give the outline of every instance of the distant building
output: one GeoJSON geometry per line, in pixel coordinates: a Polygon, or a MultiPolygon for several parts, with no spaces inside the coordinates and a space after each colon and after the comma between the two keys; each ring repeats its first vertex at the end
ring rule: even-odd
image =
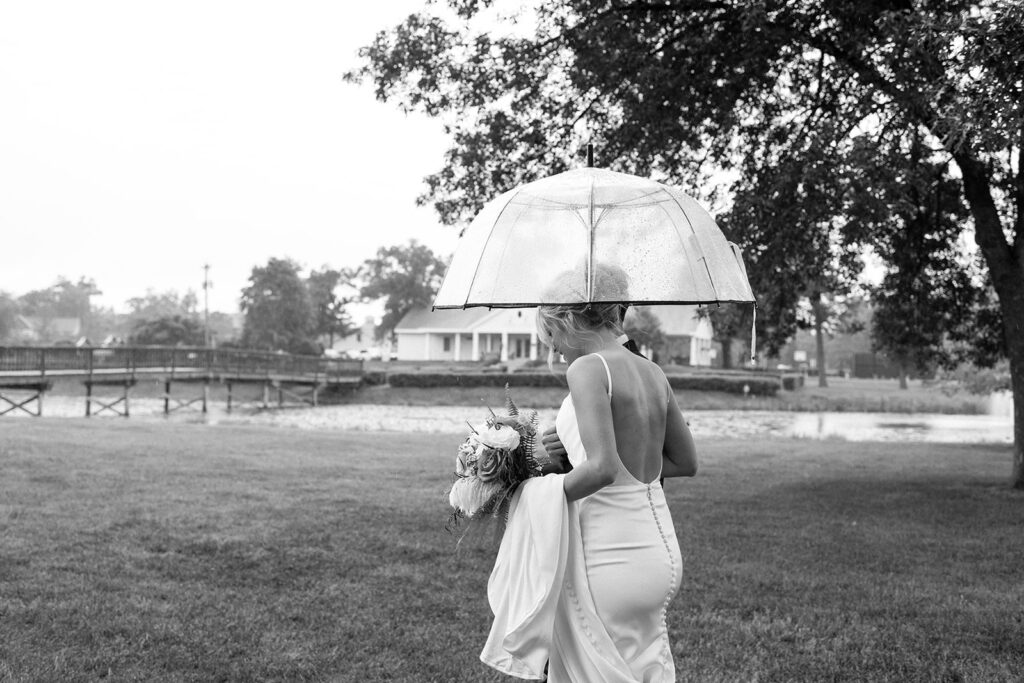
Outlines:
{"type": "Polygon", "coordinates": [[[73,344],[80,345],[84,338],[81,318],[71,317],[23,316],[18,315],[14,332],[11,336],[14,343],[33,344],[73,344]]]}
{"type": "Polygon", "coordinates": [[[536,359],[540,353],[535,324],[535,312],[531,309],[493,309],[479,308],[429,311],[428,307],[411,310],[395,328],[397,360],[444,360],[461,361],[494,359],[503,361],[519,359],[536,359]]]}
{"type": "Polygon", "coordinates": [[[698,314],[699,307],[691,305],[657,305],[648,307],[659,321],[661,329],[665,337],[665,344],[660,353],[662,361],[667,361],[675,365],[712,366],[717,356],[713,341],[713,328],[709,319],[698,314]]]}
{"type": "MultiPolygon", "coordinates": [[[[504,361],[520,359],[529,360],[546,357],[547,349],[537,338],[535,309],[493,309],[481,308],[441,310],[431,311],[427,308],[418,308],[406,315],[395,328],[398,360],[445,360],[458,361],[494,359],[504,361]]],[[[697,306],[651,306],[651,310],[657,316],[666,339],[666,348],[662,350],[663,358],[690,365],[711,365],[714,358],[711,323],[706,319],[697,316],[697,306]]]]}
{"type": "Polygon", "coordinates": [[[346,336],[335,335],[332,344],[329,335],[321,336],[319,340],[328,355],[360,355],[372,357],[382,357],[384,350],[384,346],[376,340],[376,325],[373,317],[366,317],[361,325],[353,329],[346,336]]]}

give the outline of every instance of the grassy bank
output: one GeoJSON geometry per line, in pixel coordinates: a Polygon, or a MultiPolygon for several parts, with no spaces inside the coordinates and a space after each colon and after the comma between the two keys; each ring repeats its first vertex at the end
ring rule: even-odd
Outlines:
{"type": "MultiPolygon", "coordinates": [[[[312,432],[121,421],[40,420],[0,422],[0,680],[123,681],[497,681],[476,660],[490,621],[484,590],[494,552],[487,535],[465,542],[459,552],[442,528],[446,513],[443,494],[457,436],[312,432]]],[[[1024,591],[1019,562],[1024,553],[1024,498],[1006,487],[1009,448],[761,440],[701,443],[702,470],[692,481],[669,481],[668,496],[686,562],[682,590],[668,614],[680,678],[693,681],[1012,681],[1024,670],[1024,591]]]]}
{"type": "MultiPolygon", "coordinates": [[[[872,380],[829,378],[829,388],[811,386],[816,380],[810,377],[808,386],[794,391],[780,391],[775,397],[745,396],[720,392],[676,390],[677,399],[684,410],[735,410],[871,412],[983,414],[987,411],[986,398],[963,393],[950,397],[939,390],[915,380],[906,391],[899,389],[898,380],[872,380]]],[[[482,387],[440,387],[434,388],[392,387],[385,385],[365,387],[352,394],[337,396],[336,402],[385,405],[479,405],[483,402],[500,406],[504,393],[502,389],[482,387]]],[[[557,408],[568,391],[564,388],[548,387],[515,387],[513,392],[518,404],[540,408],[557,408]]]]}

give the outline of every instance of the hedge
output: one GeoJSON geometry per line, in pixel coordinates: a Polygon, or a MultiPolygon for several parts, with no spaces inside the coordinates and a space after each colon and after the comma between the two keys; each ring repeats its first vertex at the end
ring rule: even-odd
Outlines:
{"type": "MultiPolygon", "coordinates": [[[[432,388],[453,386],[472,387],[503,387],[507,383],[511,386],[554,387],[566,387],[564,375],[554,375],[549,372],[535,373],[406,373],[397,372],[388,374],[388,383],[394,387],[432,388]]],[[[774,396],[781,386],[778,377],[737,377],[693,374],[695,375],[668,375],[669,382],[673,389],[714,391],[743,394],[745,385],[751,395],[774,396]]]]}
{"type": "Polygon", "coordinates": [[[506,383],[512,386],[555,387],[566,387],[564,375],[553,375],[549,372],[539,373],[435,373],[426,372],[422,373],[388,373],[388,383],[394,387],[408,387],[427,388],[456,386],[469,387],[504,387],[506,383]]]}
{"type": "Polygon", "coordinates": [[[678,390],[715,391],[740,394],[744,394],[744,387],[748,387],[750,395],[767,396],[775,396],[781,387],[778,377],[722,376],[693,374],[691,375],[668,375],[669,385],[678,390]]]}

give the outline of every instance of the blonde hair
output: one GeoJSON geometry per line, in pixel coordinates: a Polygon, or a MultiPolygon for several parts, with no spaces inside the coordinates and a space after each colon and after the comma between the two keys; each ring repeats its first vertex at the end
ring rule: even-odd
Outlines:
{"type": "Polygon", "coordinates": [[[548,346],[548,367],[553,373],[554,355],[554,339],[556,334],[564,341],[571,337],[593,338],[596,342],[599,330],[608,329],[622,335],[622,305],[618,303],[581,303],[579,304],[538,306],[536,321],[538,337],[548,346]]]}

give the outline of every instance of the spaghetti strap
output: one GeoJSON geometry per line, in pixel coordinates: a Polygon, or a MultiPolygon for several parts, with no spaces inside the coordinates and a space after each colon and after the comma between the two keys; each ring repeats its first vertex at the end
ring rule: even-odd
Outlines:
{"type": "Polygon", "coordinates": [[[607,362],[602,355],[598,353],[594,353],[603,363],[606,371],[608,382],[608,396],[610,400],[612,397],[612,380],[609,366],[607,362]]]}

